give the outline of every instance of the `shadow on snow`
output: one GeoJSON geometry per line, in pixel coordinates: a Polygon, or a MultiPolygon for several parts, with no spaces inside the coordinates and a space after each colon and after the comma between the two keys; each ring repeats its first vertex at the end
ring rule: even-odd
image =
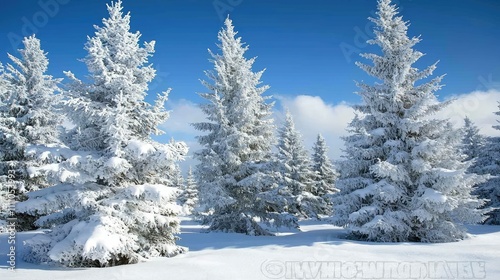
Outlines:
{"type": "MultiPolygon", "coordinates": [[[[344,229],[331,225],[324,221],[312,220],[304,220],[300,222],[300,231],[293,229],[276,232],[276,236],[252,236],[236,233],[210,232],[203,232],[205,228],[197,222],[185,217],[181,218],[181,230],[180,239],[177,243],[178,245],[188,247],[190,252],[210,250],[249,248],[256,248],[268,246],[291,247],[308,246],[312,246],[317,243],[336,246],[349,243],[364,246],[382,245],[389,246],[397,245],[412,246],[435,246],[441,243],[386,243],[368,242],[343,239],[345,233],[344,229]]],[[[32,231],[30,232],[20,232],[16,233],[16,268],[32,270],[50,270],[55,271],[84,270],[89,268],[68,268],[49,265],[41,265],[24,262],[22,258],[26,248],[22,245],[24,241],[43,231],[32,231]]],[[[4,233],[0,235],[0,270],[7,269],[9,258],[8,253],[12,244],[8,244],[8,234],[4,233]]],[[[471,236],[475,236],[492,234],[500,232],[500,226],[470,225],[467,228],[471,236]]]]}

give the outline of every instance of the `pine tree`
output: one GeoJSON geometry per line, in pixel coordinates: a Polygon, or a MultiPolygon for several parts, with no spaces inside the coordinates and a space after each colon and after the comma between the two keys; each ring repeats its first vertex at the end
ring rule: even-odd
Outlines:
{"type": "MultiPolygon", "coordinates": [[[[60,91],[58,85],[61,80],[46,74],[49,62],[45,53],[41,48],[40,40],[32,36],[24,38],[23,42],[24,48],[19,50],[20,58],[8,54],[12,64],[8,64],[2,78],[3,92],[0,96],[0,186],[5,196],[5,188],[9,188],[16,201],[25,200],[24,194],[29,191],[35,190],[48,186],[44,176],[28,176],[29,168],[53,161],[46,156],[32,157],[39,145],[45,146],[58,145],[60,142],[58,138],[58,127],[61,119],[57,109],[59,99],[56,93],[60,91]]],[[[18,221],[16,225],[18,230],[26,230],[33,229],[33,216],[18,214],[18,221]]]]}
{"type": "Polygon", "coordinates": [[[150,83],[156,74],[148,60],[154,51],[154,41],[144,43],[143,47],[139,45],[140,32],[130,33],[130,14],[123,14],[121,0],[107,5],[109,18],[103,20],[103,27],[96,26],[94,37],[89,37],[85,47],[88,53],[84,60],[88,68],[90,84],[81,82],[71,72],[67,72],[68,77],[73,80],[66,93],[67,102],[66,112],[76,127],[70,131],[67,137],[71,150],[63,151],[67,160],[57,165],[41,167],[32,172],[48,171],[55,185],[28,194],[29,200],[17,204],[19,211],[30,213],[36,212],[44,216],[37,220],[39,227],[50,228],[50,232],[27,241],[29,252],[26,256],[26,261],[56,263],[68,266],[109,266],[136,262],[142,259],[157,256],[173,256],[186,250],[174,244],[179,230],[178,207],[175,202],[178,191],[164,174],[171,174],[173,166],[187,154],[187,146],[181,142],[159,143],[151,139],[151,135],[162,133],[157,127],[169,117],[163,105],[169,91],[159,96],[155,104],[151,105],[144,101],[150,83]]]}
{"type": "Polygon", "coordinates": [[[370,84],[358,83],[363,104],[355,107],[358,113],[350,124],[351,135],[346,137],[346,160],[340,164],[341,176],[337,183],[340,193],[334,199],[334,224],[346,227],[350,238],[374,241],[400,242],[404,241],[437,242],[457,241],[466,237],[466,231],[462,224],[480,222],[482,212],[477,209],[483,202],[470,194],[472,187],[483,180],[479,175],[466,173],[468,164],[463,162],[463,155],[459,152],[460,132],[454,129],[448,121],[428,118],[448,104],[438,101],[433,93],[441,87],[442,76],[436,77],[427,82],[416,85],[416,81],[431,76],[436,67],[436,63],[421,71],[411,65],[424,55],[412,48],[420,39],[407,37],[407,25],[397,13],[397,8],[388,0],[379,0],[377,19],[369,18],[375,25],[375,38],[367,42],[382,48],[382,55],[372,54],[362,54],[364,58],[371,60],[373,65],[357,63],[360,68],[383,83],[370,84]]]}
{"type": "Polygon", "coordinates": [[[179,201],[183,208],[183,212],[188,215],[192,214],[194,209],[198,204],[198,188],[191,166],[188,171],[187,177],[181,194],[179,197],[179,201]]]}
{"type": "Polygon", "coordinates": [[[8,64],[4,78],[4,85],[6,89],[2,95],[0,111],[0,167],[2,176],[9,170],[15,169],[16,185],[19,193],[39,188],[39,182],[28,182],[26,172],[28,157],[25,152],[28,145],[58,143],[58,127],[60,118],[56,112],[54,105],[58,99],[55,93],[60,91],[58,87],[59,79],[54,79],[50,76],[45,74],[48,68],[48,60],[45,53],[41,48],[39,39],[33,36],[23,39],[24,49],[19,50],[21,58],[8,54],[13,64],[8,64]]]}
{"type": "Polygon", "coordinates": [[[464,120],[463,134],[464,133],[462,140],[462,149],[463,153],[467,156],[466,160],[471,160],[477,158],[480,154],[484,144],[484,138],[479,132],[478,128],[467,116],[464,120]]]}
{"type": "Polygon", "coordinates": [[[263,71],[254,73],[251,69],[255,59],[245,59],[244,54],[248,48],[237,36],[231,21],[228,17],[225,21],[225,28],[218,33],[220,55],[210,52],[215,71],[207,71],[206,75],[212,82],[202,82],[210,92],[200,95],[209,102],[200,106],[209,121],[193,124],[196,129],[207,134],[197,137],[203,149],[194,155],[200,162],[196,167],[195,174],[199,183],[201,211],[208,213],[202,221],[209,226],[209,230],[234,232],[252,235],[267,235],[271,233],[258,222],[268,223],[273,221],[276,226],[295,223],[293,219],[282,213],[284,200],[275,195],[274,183],[268,171],[271,158],[271,148],[274,141],[273,136],[274,126],[270,117],[273,104],[267,102],[262,95],[269,86],[259,86],[263,71]]]}
{"type": "Polygon", "coordinates": [[[184,188],[185,182],[184,178],[182,174],[182,171],[179,165],[180,164],[175,164],[172,169],[171,173],[169,174],[167,174],[168,179],[172,181],[172,185],[180,190],[181,190],[184,188]]]}
{"type": "Polygon", "coordinates": [[[335,187],[335,182],[338,176],[338,174],[328,156],[328,148],[326,144],[325,140],[321,134],[318,134],[317,139],[313,147],[312,170],[315,174],[315,178],[314,187],[312,191],[313,196],[314,195],[322,198],[328,203],[328,207],[320,214],[331,214],[331,196],[339,191],[335,187]]]}
{"type": "Polygon", "coordinates": [[[325,200],[318,196],[312,194],[315,190],[315,183],[314,181],[315,175],[311,168],[311,164],[309,156],[302,143],[301,136],[296,128],[291,114],[287,110],[285,122],[279,131],[279,135],[277,148],[278,152],[277,157],[277,165],[278,181],[282,188],[286,189],[290,201],[288,207],[288,212],[306,218],[311,217],[318,218],[318,214],[322,214],[326,212],[327,204],[325,200]]]}
{"type": "MultiPolygon", "coordinates": [[[[500,225],[500,136],[495,137],[487,137],[478,154],[475,159],[474,163],[470,169],[479,174],[490,174],[489,180],[477,186],[474,193],[489,201],[483,207],[488,211],[486,220],[483,222],[486,224],[500,225]]],[[[500,125],[495,125],[494,128],[500,131],[500,125]]],[[[494,113],[500,116],[500,110],[494,113]]]]}
{"type": "Polygon", "coordinates": [[[487,199],[488,201],[483,208],[487,211],[486,215],[485,224],[500,225],[500,137],[488,137],[486,140],[485,146],[478,158],[478,160],[474,165],[474,170],[479,174],[486,174],[490,175],[489,179],[484,183],[478,185],[474,191],[474,194],[476,194],[481,198],[487,199]]]}

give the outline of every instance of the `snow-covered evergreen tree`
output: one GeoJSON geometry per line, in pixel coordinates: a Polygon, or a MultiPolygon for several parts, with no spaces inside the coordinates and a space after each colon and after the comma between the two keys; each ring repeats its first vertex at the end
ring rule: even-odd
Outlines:
{"type": "Polygon", "coordinates": [[[499,137],[485,137],[479,133],[477,126],[467,117],[464,120],[462,144],[462,151],[468,157],[464,160],[472,162],[468,169],[469,173],[475,173],[490,176],[487,181],[478,185],[474,189],[473,194],[477,195],[481,198],[490,200],[483,206],[489,212],[484,223],[489,224],[500,224],[500,218],[499,211],[494,207],[500,207],[500,190],[498,187],[500,184],[500,179],[497,177],[500,173],[500,144],[499,137]]]}
{"type": "Polygon", "coordinates": [[[303,145],[300,133],[296,130],[292,115],[287,110],[285,122],[279,130],[279,135],[277,148],[278,152],[277,156],[277,167],[278,181],[281,187],[287,191],[290,200],[287,209],[289,213],[295,214],[305,218],[312,217],[318,218],[318,214],[324,214],[327,210],[327,204],[325,200],[319,196],[313,195],[316,185],[314,180],[315,175],[311,168],[311,162],[308,154],[303,145]]]}
{"type": "Polygon", "coordinates": [[[459,152],[460,134],[448,121],[429,117],[447,105],[438,101],[434,94],[441,86],[442,75],[416,85],[416,82],[431,75],[436,68],[435,64],[423,70],[419,70],[412,65],[424,55],[413,48],[421,39],[407,37],[407,25],[397,13],[397,8],[388,0],[378,0],[377,18],[369,18],[375,25],[375,38],[367,42],[382,48],[382,55],[372,54],[362,54],[364,58],[371,60],[373,65],[356,63],[365,72],[381,81],[372,85],[358,83],[363,104],[355,107],[357,115],[350,124],[351,135],[346,137],[346,160],[340,164],[341,178],[336,182],[340,192],[334,199],[334,223],[347,228],[349,237],[363,240],[396,242],[405,241],[434,242],[456,241],[466,237],[466,231],[462,224],[480,222],[483,214],[478,208],[483,202],[470,194],[472,187],[483,180],[479,175],[466,173],[468,164],[463,162],[464,156],[459,152]]]}
{"type": "Polygon", "coordinates": [[[60,80],[45,74],[48,68],[48,60],[45,52],[41,49],[40,40],[32,36],[23,39],[24,49],[20,49],[21,59],[9,54],[12,64],[8,64],[3,78],[5,91],[1,96],[0,109],[0,173],[4,179],[8,171],[15,170],[15,183],[18,193],[23,193],[30,190],[37,190],[44,185],[43,179],[36,180],[28,178],[26,170],[30,165],[31,160],[25,152],[28,145],[34,145],[58,143],[58,126],[61,118],[55,111],[58,97],[54,94],[59,91],[58,84],[60,80]]]}
{"type": "MultiPolygon", "coordinates": [[[[49,62],[45,53],[41,48],[40,40],[33,36],[24,38],[23,42],[24,48],[19,50],[20,58],[8,54],[13,64],[8,64],[2,80],[4,90],[0,97],[0,187],[4,193],[8,187],[15,196],[15,201],[24,200],[24,192],[40,189],[48,185],[44,176],[28,176],[28,169],[50,161],[46,158],[33,158],[31,152],[37,145],[58,145],[58,128],[61,118],[57,111],[58,97],[55,93],[60,91],[58,87],[60,80],[46,74],[49,62]],[[31,151],[27,151],[29,147],[31,151]]],[[[33,216],[16,213],[18,220],[16,225],[19,230],[33,229],[33,216]]]]}
{"type": "Polygon", "coordinates": [[[317,139],[313,147],[312,166],[312,170],[315,174],[314,181],[314,187],[312,190],[312,195],[318,196],[322,198],[327,202],[328,206],[322,214],[331,214],[331,196],[339,191],[335,187],[335,182],[338,176],[338,174],[328,156],[328,148],[326,144],[325,140],[321,134],[318,134],[317,139]]]}
{"type": "Polygon", "coordinates": [[[107,5],[110,17],[103,20],[103,27],[96,26],[94,37],[89,37],[85,47],[88,53],[84,60],[89,72],[89,84],[79,81],[71,72],[66,73],[74,82],[67,89],[67,114],[76,127],[68,135],[70,150],[61,150],[67,160],[57,165],[43,166],[30,171],[34,174],[47,171],[55,184],[42,190],[28,193],[29,200],[17,204],[18,211],[45,215],[36,221],[40,227],[51,229],[49,233],[37,236],[26,242],[29,249],[26,261],[57,263],[67,266],[107,266],[137,262],[141,259],[158,256],[173,256],[185,250],[174,243],[179,229],[177,214],[180,209],[175,203],[177,191],[165,175],[170,173],[178,160],[182,160],[187,151],[186,145],[181,142],[159,143],[151,139],[151,135],[161,133],[157,127],[169,117],[163,105],[169,91],[159,96],[155,104],[151,105],[144,101],[150,83],[155,76],[155,70],[147,61],[154,51],[154,41],[139,45],[140,32],[130,33],[130,14],[123,14],[121,0],[107,5]]]}
{"type": "Polygon", "coordinates": [[[182,174],[182,171],[179,164],[175,164],[172,169],[170,173],[171,174],[167,174],[168,179],[172,181],[171,185],[181,190],[184,188],[185,181],[184,178],[182,174]]]}
{"type": "Polygon", "coordinates": [[[476,194],[480,197],[488,200],[484,207],[488,212],[486,215],[485,224],[489,224],[500,225],[500,137],[488,137],[486,140],[485,147],[474,165],[474,170],[479,174],[487,174],[491,175],[488,181],[477,186],[473,193],[476,194]]]}
{"type": "MultiPolygon", "coordinates": [[[[500,225],[500,136],[496,136],[494,137],[487,137],[478,154],[474,159],[474,163],[470,169],[471,170],[479,174],[487,174],[491,175],[487,181],[477,186],[474,193],[481,197],[489,200],[484,207],[488,211],[486,220],[483,222],[486,224],[491,224],[500,225]]],[[[500,131],[500,125],[495,125],[494,128],[500,131]]],[[[500,110],[494,113],[500,116],[500,110]]]]}
{"type": "Polygon", "coordinates": [[[187,177],[183,186],[182,192],[178,200],[183,208],[183,213],[189,215],[193,213],[193,211],[198,204],[198,187],[191,166],[188,171],[187,177]]]}
{"type": "Polygon", "coordinates": [[[272,178],[269,174],[274,125],[270,116],[273,103],[266,103],[266,98],[262,96],[269,86],[260,86],[260,79],[263,72],[252,72],[253,59],[245,59],[244,54],[248,48],[237,36],[231,21],[228,17],[223,28],[218,34],[220,54],[210,52],[215,71],[207,71],[206,75],[212,82],[202,82],[210,92],[200,95],[209,102],[200,106],[207,117],[207,122],[193,124],[196,129],[206,133],[197,138],[203,149],[194,155],[200,162],[196,167],[195,175],[199,184],[201,211],[207,213],[203,221],[210,226],[208,230],[237,232],[253,235],[264,235],[271,234],[258,223],[261,222],[268,223],[272,221],[279,227],[283,224],[290,225],[294,223],[294,218],[282,213],[284,200],[275,194],[275,186],[272,178]]]}
{"type": "Polygon", "coordinates": [[[478,157],[480,154],[484,144],[484,137],[479,133],[479,129],[467,116],[464,120],[464,127],[462,128],[463,132],[462,145],[462,149],[463,153],[467,156],[466,160],[472,160],[478,157]]]}

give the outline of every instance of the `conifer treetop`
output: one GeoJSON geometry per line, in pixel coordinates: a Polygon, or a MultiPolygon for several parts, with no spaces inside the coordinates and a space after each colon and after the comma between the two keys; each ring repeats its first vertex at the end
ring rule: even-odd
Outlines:
{"type": "Polygon", "coordinates": [[[334,199],[335,224],[348,227],[351,237],[376,241],[401,241],[410,240],[426,242],[454,241],[466,237],[465,229],[458,226],[464,222],[477,222],[481,220],[481,211],[476,210],[483,202],[470,194],[472,186],[485,180],[481,176],[466,173],[467,165],[459,151],[459,131],[455,130],[448,121],[429,117],[446,106],[449,102],[439,102],[434,94],[441,86],[442,75],[418,84],[416,82],[433,74],[436,63],[421,71],[412,65],[424,55],[412,48],[421,40],[417,37],[407,37],[408,24],[398,15],[396,6],[389,0],[379,0],[377,18],[369,18],[375,25],[375,38],[367,42],[381,48],[382,54],[369,53],[360,55],[366,59],[371,60],[372,64],[356,63],[363,70],[380,81],[373,84],[357,83],[364,104],[354,106],[358,113],[350,124],[351,135],[344,138],[346,142],[346,160],[340,163],[341,176],[336,185],[341,191],[334,199]]]}

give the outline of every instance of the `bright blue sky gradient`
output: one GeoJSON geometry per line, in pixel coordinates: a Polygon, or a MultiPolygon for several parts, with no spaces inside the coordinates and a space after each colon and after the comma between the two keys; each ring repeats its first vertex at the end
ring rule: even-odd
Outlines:
{"type": "MultiPolygon", "coordinates": [[[[354,65],[354,61],[363,60],[356,53],[375,50],[364,43],[367,31],[371,33],[372,25],[367,19],[376,10],[376,0],[301,0],[274,1],[254,0],[150,0],[142,1],[124,0],[124,10],[132,13],[132,31],[141,31],[143,40],[157,40],[156,52],[151,61],[158,70],[158,79],[152,85],[153,90],[159,91],[169,87],[173,88],[171,98],[200,101],[195,92],[205,91],[197,80],[204,79],[203,71],[213,67],[208,61],[207,48],[217,51],[215,46],[217,33],[223,24],[222,20],[229,11],[238,32],[250,46],[248,57],[258,56],[253,70],[268,69],[261,80],[272,87],[267,94],[280,95],[292,95],[305,94],[321,96],[326,102],[337,103],[341,101],[358,102],[354,80],[371,80],[366,74],[354,65]]],[[[400,0],[393,2],[399,4],[404,19],[410,21],[409,35],[422,35],[423,41],[415,47],[427,55],[416,64],[422,68],[440,59],[435,75],[447,73],[443,83],[447,85],[437,94],[442,97],[452,94],[470,92],[482,86],[480,77],[500,78],[500,0],[400,0]]],[[[71,70],[80,78],[87,73],[84,63],[77,61],[86,55],[83,47],[87,35],[93,35],[93,24],[101,25],[101,19],[107,16],[106,1],[98,0],[22,0],[18,1],[3,1],[0,13],[0,62],[8,62],[6,52],[15,53],[12,37],[29,35],[35,30],[50,60],[50,73],[57,77],[64,77],[62,70],[71,70]],[[58,3],[57,13],[50,13],[45,11],[40,3],[58,3]]]]}

